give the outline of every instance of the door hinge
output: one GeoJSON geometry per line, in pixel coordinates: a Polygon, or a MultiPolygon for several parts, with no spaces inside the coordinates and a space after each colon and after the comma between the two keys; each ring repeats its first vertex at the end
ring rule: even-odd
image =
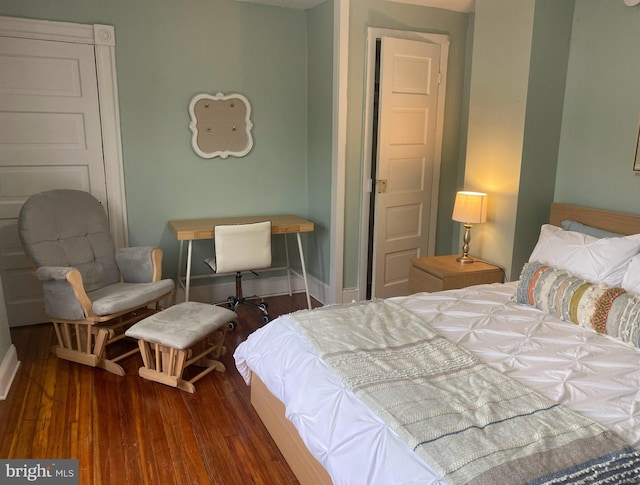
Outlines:
{"type": "Polygon", "coordinates": [[[438,83],[439,85],[442,81],[442,75],[440,71],[438,74],[437,84],[438,83]]]}
{"type": "Polygon", "coordinates": [[[376,183],[377,189],[377,193],[386,193],[387,189],[387,180],[378,179],[376,183]]]}

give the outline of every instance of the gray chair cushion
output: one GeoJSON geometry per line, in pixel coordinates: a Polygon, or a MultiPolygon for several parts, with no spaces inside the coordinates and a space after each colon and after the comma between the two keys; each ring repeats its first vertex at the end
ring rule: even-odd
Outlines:
{"type": "Polygon", "coordinates": [[[123,281],[131,283],[140,283],[153,281],[153,267],[152,252],[154,248],[150,247],[130,247],[118,249],[115,254],[116,262],[120,271],[123,281]]]}
{"type": "Polygon", "coordinates": [[[174,290],[174,282],[169,279],[151,283],[153,274],[152,247],[124,248],[116,251],[111,237],[108,219],[101,203],[86,191],[60,189],[40,193],[29,198],[21,209],[18,222],[19,234],[26,254],[37,268],[36,276],[43,281],[45,311],[50,318],[73,320],[81,320],[87,317],[66,279],[67,274],[73,267],[81,273],[84,289],[92,303],[92,311],[99,317],[143,307],[174,290]]]}
{"type": "Polygon", "coordinates": [[[166,294],[170,293],[174,288],[174,281],[169,279],[165,279],[157,282],[147,283],[118,283],[104,287],[87,294],[92,302],[92,308],[94,313],[99,316],[103,316],[143,306],[148,302],[159,298],[166,294]]]}
{"type": "Polygon", "coordinates": [[[126,331],[126,335],[130,337],[160,344],[179,349],[187,349],[213,332],[237,318],[237,313],[222,307],[196,302],[183,302],[146,318],[134,325],[126,331]]]}
{"type": "Polygon", "coordinates": [[[18,227],[20,237],[27,255],[36,267],[44,266],[75,267],[80,271],[86,291],[90,291],[120,281],[120,275],[115,259],[115,251],[106,214],[101,204],[90,194],[82,191],[61,189],[44,192],[30,197],[23,205],[20,213],[18,227]]]}
{"type": "Polygon", "coordinates": [[[44,300],[44,308],[45,312],[48,317],[69,320],[81,320],[85,318],[84,310],[77,299],[71,286],[64,280],[49,280],[43,282],[44,300]]]}
{"type": "MultiPolygon", "coordinates": [[[[117,283],[89,292],[87,296],[91,299],[93,312],[98,316],[105,316],[115,313],[141,307],[173,291],[175,286],[173,280],[165,279],[157,282],[145,283],[117,283]]],[[[44,295],[45,313],[51,317],[68,320],[81,320],[85,318],[85,314],[76,297],[71,286],[67,284],[65,280],[48,280],[43,283],[44,295]]]]}

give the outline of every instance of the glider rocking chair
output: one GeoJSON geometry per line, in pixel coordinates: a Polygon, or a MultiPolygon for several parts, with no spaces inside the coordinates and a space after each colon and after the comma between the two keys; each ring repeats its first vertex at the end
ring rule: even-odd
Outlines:
{"type": "Polygon", "coordinates": [[[115,249],[106,213],[99,201],[87,192],[76,190],[51,190],[34,195],[25,202],[19,214],[18,225],[20,239],[27,256],[35,268],[37,278],[43,282],[45,312],[54,325],[57,341],[54,351],[58,357],[94,367],[99,367],[118,375],[125,373],[118,361],[138,352],[138,347],[107,359],[106,346],[124,338],[124,331],[132,324],[160,310],[160,301],[173,293],[175,283],[170,279],[161,279],[162,252],[159,248],[142,247],[115,249]]]}

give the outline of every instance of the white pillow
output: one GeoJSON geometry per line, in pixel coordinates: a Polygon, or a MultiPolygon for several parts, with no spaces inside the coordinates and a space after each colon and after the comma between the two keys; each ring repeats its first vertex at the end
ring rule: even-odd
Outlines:
{"type": "Polygon", "coordinates": [[[629,293],[640,296],[640,255],[635,255],[631,260],[624,275],[622,282],[622,287],[629,293]]]}
{"type": "Polygon", "coordinates": [[[559,227],[546,224],[541,229],[539,240],[529,259],[530,262],[535,261],[545,264],[557,269],[562,269],[576,276],[594,283],[603,283],[609,286],[621,286],[623,277],[632,257],[640,252],[640,234],[629,236],[599,239],[588,235],[572,231],[566,231],[559,227]]]}

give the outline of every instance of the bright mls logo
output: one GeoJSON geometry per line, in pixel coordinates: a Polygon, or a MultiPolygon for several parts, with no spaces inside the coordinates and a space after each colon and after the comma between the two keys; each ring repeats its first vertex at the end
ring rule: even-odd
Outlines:
{"type": "Polygon", "coordinates": [[[39,484],[62,485],[76,485],[79,483],[78,470],[78,460],[69,459],[61,460],[24,460],[15,459],[11,460],[0,460],[0,485],[29,484],[34,483],[39,484]]]}

